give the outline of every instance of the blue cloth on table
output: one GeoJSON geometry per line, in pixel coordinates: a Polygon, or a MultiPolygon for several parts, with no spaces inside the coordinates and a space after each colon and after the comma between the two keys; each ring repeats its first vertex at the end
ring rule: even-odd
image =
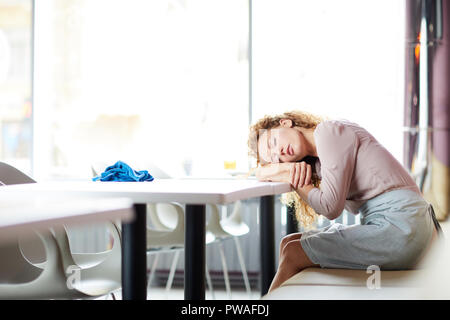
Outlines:
{"type": "Polygon", "coordinates": [[[137,171],[133,169],[125,163],[121,161],[117,161],[114,165],[107,167],[103,173],[96,177],[92,178],[93,181],[117,181],[128,182],[132,181],[136,182],[147,181],[151,181],[155,178],[149,174],[147,170],[137,171]]]}

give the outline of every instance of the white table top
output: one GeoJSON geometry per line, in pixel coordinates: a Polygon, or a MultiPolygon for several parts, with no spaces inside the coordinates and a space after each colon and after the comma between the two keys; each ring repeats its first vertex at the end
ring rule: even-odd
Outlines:
{"type": "Polygon", "coordinates": [[[224,204],[255,197],[280,194],[291,191],[290,183],[274,182],[263,182],[252,179],[156,179],[149,182],[105,182],[81,181],[51,182],[4,186],[0,190],[0,200],[7,198],[9,193],[21,192],[25,198],[29,194],[51,195],[57,197],[61,194],[71,194],[72,196],[89,197],[123,197],[131,199],[135,203],[164,202],[177,202],[185,204],[224,204]]]}
{"type": "Polygon", "coordinates": [[[68,197],[63,196],[53,197],[44,197],[40,194],[32,194],[30,193],[25,196],[22,192],[3,192],[6,188],[1,186],[0,191],[1,196],[0,203],[0,240],[13,236],[17,236],[17,233],[24,233],[32,229],[46,229],[53,226],[64,224],[70,225],[92,223],[113,220],[129,221],[134,217],[134,213],[131,200],[124,198],[105,199],[101,198],[94,199],[90,198],[68,197]]]}

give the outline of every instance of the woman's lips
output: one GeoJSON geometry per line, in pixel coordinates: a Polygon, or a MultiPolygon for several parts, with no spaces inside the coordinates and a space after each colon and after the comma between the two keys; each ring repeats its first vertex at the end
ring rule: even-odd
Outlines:
{"type": "Polygon", "coordinates": [[[288,147],[288,154],[292,156],[294,153],[292,148],[290,144],[288,147]]]}

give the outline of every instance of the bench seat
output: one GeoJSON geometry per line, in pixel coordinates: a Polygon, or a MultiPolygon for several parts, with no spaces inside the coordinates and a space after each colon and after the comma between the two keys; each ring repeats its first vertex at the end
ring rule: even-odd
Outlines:
{"type": "Polygon", "coordinates": [[[356,299],[369,300],[374,299],[378,300],[383,299],[421,299],[417,289],[420,285],[419,281],[422,270],[388,271],[380,271],[380,284],[379,288],[375,287],[376,282],[372,281],[374,274],[363,270],[337,269],[307,268],[292,277],[286,281],[278,288],[262,297],[263,300],[319,300],[323,299],[328,300],[349,300],[356,299]]]}

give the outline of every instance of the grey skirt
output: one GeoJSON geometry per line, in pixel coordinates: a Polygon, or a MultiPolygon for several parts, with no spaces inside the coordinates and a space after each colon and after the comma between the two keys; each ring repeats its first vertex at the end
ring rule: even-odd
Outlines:
{"type": "Polygon", "coordinates": [[[432,239],[433,227],[441,233],[439,224],[436,220],[432,206],[420,195],[413,191],[404,189],[396,190],[388,191],[365,202],[360,208],[361,225],[344,225],[336,223],[320,229],[307,231],[302,234],[300,241],[303,249],[312,262],[326,268],[367,269],[368,266],[375,265],[384,270],[413,269],[432,239]]]}

